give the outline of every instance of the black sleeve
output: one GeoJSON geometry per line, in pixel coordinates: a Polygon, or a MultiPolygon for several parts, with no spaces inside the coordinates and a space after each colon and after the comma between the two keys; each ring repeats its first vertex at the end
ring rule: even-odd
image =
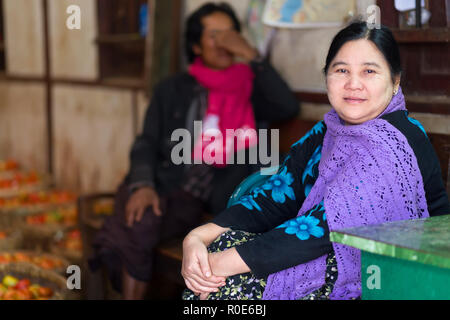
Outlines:
{"type": "Polygon", "coordinates": [[[433,216],[445,215],[450,213],[450,203],[442,177],[439,159],[427,135],[425,130],[419,121],[408,116],[408,111],[398,111],[382,116],[386,120],[392,125],[398,129],[407,139],[409,144],[413,150],[416,157],[421,174],[423,179],[429,214],[433,216]]]}
{"type": "Polygon", "coordinates": [[[272,274],[316,259],[332,251],[332,244],[329,239],[329,230],[322,202],[302,216],[291,219],[274,229],[258,236],[253,240],[236,247],[237,252],[249,267],[254,275],[260,278],[264,278],[272,274]]]}
{"type": "Polygon", "coordinates": [[[157,153],[158,143],[160,140],[160,129],[163,103],[162,98],[163,94],[161,85],[155,88],[152,100],[146,112],[142,134],[138,136],[135,140],[130,153],[130,170],[129,174],[130,184],[133,185],[144,183],[147,185],[154,187],[154,174],[157,158],[157,153]]]}
{"type": "Polygon", "coordinates": [[[308,188],[306,177],[312,176],[310,168],[317,166],[320,158],[313,156],[320,152],[325,132],[325,126],[322,120],[314,128],[295,144],[292,147],[290,152],[282,165],[276,174],[267,179],[265,183],[260,187],[250,190],[248,194],[240,198],[237,204],[227,209],[215,217],[211,222],[223,227],[255,233],[261,233],[266,232],[278,226],[282,223],[296,216],[302,205],[305,199],[308,188]]]}
{"type": "Polygon", "coordinates": [[[255,75],[254,86],[252,97],[252,101],[255,111],[255,116],[257,121],[263,121],[276,122],[290,119],[297,116],[299,112],[299,102],[286,83],[268,61],[266,60],[260,62],[251,62],[251,67],[255,75]]]}

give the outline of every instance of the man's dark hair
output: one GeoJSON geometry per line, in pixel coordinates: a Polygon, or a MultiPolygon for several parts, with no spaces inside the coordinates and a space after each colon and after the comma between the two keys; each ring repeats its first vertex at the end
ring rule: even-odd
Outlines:
{"type": "Polygon", "coordinates": [[[209,2],[202,6],[189,16],[187,20],[186,26],[185,37],[185,48],[187,56],[189,63],[193,62],[196,56],[193,50],[193,46],[200,43],[200,40],[202,36],[204,27],[202,23],[203,18],[217,12],[221,12],[229,16],[233,22],[235,31],[241,32],[241,25],[234,11],[231,6],[226,3],[213,3],[209,2]]]}

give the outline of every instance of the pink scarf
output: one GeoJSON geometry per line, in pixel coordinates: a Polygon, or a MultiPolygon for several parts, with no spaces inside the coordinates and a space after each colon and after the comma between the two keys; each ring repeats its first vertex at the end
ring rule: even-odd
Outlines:
{"type": "Polygon", "coordinates": [[[200,84],[208,90],[208,107],[203,122],[202,135],[198,137],[194,147],[194,159],[201,160],[208,164],[218,167],[225,167],[228,161],[237,151],[254,146],[257,142],[255,118],[251,101],[254,75],[250,67],[244,64],[235,64],[224,70],[216,71],[205,66],[202,60],[198,57],[189,69],[189,74],[195,78],[200,84]],[[240,129],[244,130],[253,129],[253,130],[244,131],[226,132],[230,129],[236,130],[240,129]]]}

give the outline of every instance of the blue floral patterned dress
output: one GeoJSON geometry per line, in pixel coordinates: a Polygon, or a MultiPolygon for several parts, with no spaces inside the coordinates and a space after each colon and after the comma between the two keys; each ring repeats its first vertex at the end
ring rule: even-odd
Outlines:
{"type": "MultiPolygon", "coordinates": [[[[236,204],[214,218],[212,222],[223,227],[228,227],[232,230],[217,238],[207,249],[211,253],[225,250],[234,247],[252,271],[248,273],[231,276],[226,279],[226,285],[207,297],[211,300],[237,300],[262,299],[267,278],[270,274],[317,258],[328,253],[326,280],[326,284],[321,288],[305,297],[303,299],[327,299],[332,290],[337,277],[337,267],[332,246],[328,238],[329,232],[323,202],[313,208],[303,216],[297,217],[298,212],[318,176],[318,165],[320,161],[323,139],[326,129],[324,122],[319,122],[309,133],[292,146],[291,151],[276,174],[267,179],[261,186],[254,188],[246,195],[242,196],[236,204]]],[[[191,290],[184,290],[183,299],[188,300],[198,299],[191,290]]]]}

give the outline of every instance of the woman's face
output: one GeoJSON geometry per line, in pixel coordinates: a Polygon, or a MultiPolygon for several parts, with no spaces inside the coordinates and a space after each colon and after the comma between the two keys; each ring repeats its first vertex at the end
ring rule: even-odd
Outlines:
{"type": "Polygon", "coordinates": [[[203,33],[199,45],[194,45],[193,48],[195,54],[201,57],[205,65],[213,69],[222,70],[231,66],[234,62],[234,56],[226,50],[217,46],[215,38],[218,33],[225,31],[234,30],[234,25],[232,19],[227,15],[221,12],[216,12],[207,16],[202,19],[203,29],[203,33]]]}
{"type": "Polygon", "coordinates": [[[327,80],[328,96],[331,104],[339,116],[343,120],[348,124],[360,124],[373,119],[380,115],[386,108],[389,104],[394,94],[394,90],[397,90],[400,82],[400,75],[393,84],[389,66],[383,55],[374,44],[368,40],[362,39],[347,42],[340,50],[336,56],[330,64],[327,76],[327,80]]]}

